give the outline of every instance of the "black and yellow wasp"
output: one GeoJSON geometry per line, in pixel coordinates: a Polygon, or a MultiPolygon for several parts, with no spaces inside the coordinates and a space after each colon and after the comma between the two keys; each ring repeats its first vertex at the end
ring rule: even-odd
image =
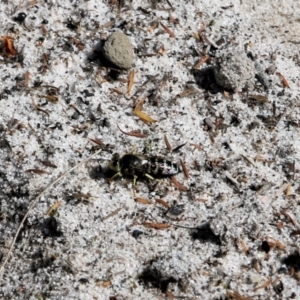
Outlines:
{"type": "Polygon", "coordinates": [[[121,157],[118,153],[115,153],[112,158],[108,166],[110,170],[111,170],[117,173],[109,180],[112,180],[119,176],[129,177],[133,177],[133,186],[137,185],[136,184],[136,180],[142,177],[150,179],[155,180],[159,178],[168,177],[175,175],[180,171],[177,164],[165,158],[157,156],[148,156],[132,154],[126,154],[121,157]]]}

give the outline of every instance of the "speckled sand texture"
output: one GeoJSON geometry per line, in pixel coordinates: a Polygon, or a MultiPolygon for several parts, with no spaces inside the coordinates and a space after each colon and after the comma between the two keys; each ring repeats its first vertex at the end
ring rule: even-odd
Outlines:
{"type": "Polygon", "coordinates": [[[49,299],[116,300],[204,299],[213,300],[246,299],[259,300],[300,299],[299,273],[300,269],[299,241],[300,205],[300,142],[299,138],[300,114],[299,86],[300,62],[299,50],[300,40],[299,24],[300,1],[164,0],[159,1],[43,0],[28,1],[2,0],[0,6],[0,299],[49,299]],[[131,178],[118,178],[109,184],[108,162],[115,152],[166,157],[178,164],[182,171],[173,180],[166,178],[158,182],[138,177],[134,199],[131,178]],[[134,53],[121,63],[113,60],[117,67],[108,65],[101,50],[109,45],[109,35],[123,33],[130,41],[134,53]],[[73,170],[37,199],[38,195],[61,175],[95,153],[94,157],[73,170]],[[19,225],[33,203],[7,262],[3,267],[19,225]]]}

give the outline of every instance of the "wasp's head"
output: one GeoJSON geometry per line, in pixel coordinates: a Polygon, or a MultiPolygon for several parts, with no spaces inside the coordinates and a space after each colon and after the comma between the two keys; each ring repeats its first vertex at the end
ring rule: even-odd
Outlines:
{"type": "Polygon", "coordinates": [[[119,172],[121,171],[120,162],[120,155],[118,153],[114,153],[112,157],[111,161],[110,161],[108,166],[112,171],[119,172]]]}

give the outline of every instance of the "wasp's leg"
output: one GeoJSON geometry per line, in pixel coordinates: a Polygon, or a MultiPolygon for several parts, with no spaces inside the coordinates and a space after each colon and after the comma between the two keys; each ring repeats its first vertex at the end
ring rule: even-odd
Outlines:
{"type": "Polygon", "coordinates": [[[157,179],[150,175],[146,173],[143,175],[150,180],[157,181],[158,181],[158,182],[162,180],[157,179]]]}
{"type": "Polygon", "coordinates": [[[121,174],[123,173],[119,172],[115,174],[110,178],[108,180],[109,184],[110,183],[116,178],[123,175],[121,174]]]}
{"type": "Polygon", "coordinates": [[[136,183],[138,176],[134,175],[133,178],[133,186],[135,189],[136,183]]]}
{"type": "Polygon", "coordinates": [[[133,186],[132,184],[133,190],[133,195],[135,199],[136,197],[136,193],[135,186],[136,188],[136,183],[138,176],[134,175],[133,178],[133,186]]]}

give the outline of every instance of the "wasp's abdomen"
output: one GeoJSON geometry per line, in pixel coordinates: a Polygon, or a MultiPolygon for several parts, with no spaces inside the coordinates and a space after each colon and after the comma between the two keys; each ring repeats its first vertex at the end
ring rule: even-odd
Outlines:
{"type": "Polygon", "coordinates": [[[169,176],[176,175],[179,171],[178,165],[164,158],[152,157],[153,158],[148,158],[148,160],[143,161],[143,164],[149,175],[160,176],[169,176]]]}

